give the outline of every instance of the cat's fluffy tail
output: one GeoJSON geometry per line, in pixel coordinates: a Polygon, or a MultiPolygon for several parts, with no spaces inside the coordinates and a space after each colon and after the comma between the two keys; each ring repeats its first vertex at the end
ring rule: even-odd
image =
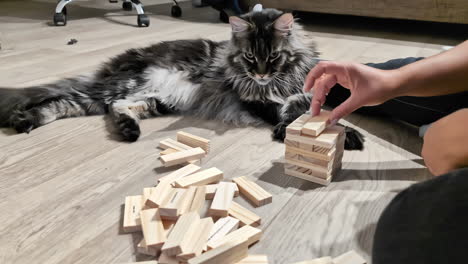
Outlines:
{"type": "Polygon", "coordinates": [[[19,132],[28,132],[33,129],[51,122],[55,120],[63,118],[105,113],[107,109],[105,104],[100,95],[90,96],[92,93],[93,82],[91,78],[81,76],[77,78],[65,79],[52,84],[26,88],[0,88],[0,127],[13,127],[19,132]]]}
{"type": "Polygon", "coordinates": [[[58,97],[61,94],[56,90],[41,87],[21,88],[0,88],[0,127],[4,127],[11,126],[11,118],[14,112],[21,109],[24,109],[31,105],[38,104],[49,98],[58,97]]]}

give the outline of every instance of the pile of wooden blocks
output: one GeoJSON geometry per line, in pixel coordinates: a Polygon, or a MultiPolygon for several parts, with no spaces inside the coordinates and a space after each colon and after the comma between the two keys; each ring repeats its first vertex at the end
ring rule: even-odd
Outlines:
{"type": "Polygon", "coordinates": [[[268,263],[267,255],[248,255],[248,247],[258,241],[262,234],[262,230],[257,228],[261,223],[261,217],[232,200],[241,193],[255,206],[261,206],[272,202],[272,195],[247,177],[238,177],[229,182],[223,181],[224,175],[222,171],[214,167],[202,170],[200,166],[193,164],[209,152],[209,140],[183,132],[177,132],[177,140],[166,139],[160,142],[159,146],[164,149],[161,154],[161,160],[164,166],[182,165],[184,166],[159,179],[156,187],[144,188],[142,195],[128,196],[125,201],[123,228],[124,232],[143,232],[143,238],[137,247],[139,253],[154,256],[159,264],[186,263],[192,264],[249,263],[264,264],[268,263]]]}
{"type": "Polygon", "coordinates": [[[330,112],[323,110],[319,116],[312,117],[308,114],[304,114],[294,121],[286,128],[285,149],[285,174],[300,178],[323,185],[327,185],[331,182],[332,178],[341,168],[341,162],[344,151],[345,134],[344,127],[336,126],[326,127],[326,122],[329,116],[330,112]]]}

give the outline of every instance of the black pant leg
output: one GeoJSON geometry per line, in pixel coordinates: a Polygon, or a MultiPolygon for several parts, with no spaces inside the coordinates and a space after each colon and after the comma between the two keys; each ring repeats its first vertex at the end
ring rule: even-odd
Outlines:
{"type": "MultiPolygon", "coordinates": [[[[365,114],[385,116],[397,119],[418,126],[434,122],[447,115],[460,109],[468,107],[468,92],[459,93],[450,95],[427,97],[399,97],[388,101],[378,106],[364,107],[360,108],[357,112],[365,114]]],[[[331,107],[336,107],[347,99],[350,95],[349,90],[344,88],[340,85],[336,85],[330,92],[328,96],[325,104],[331,107]]],[[[399,68],[424,58],[411,58],[397,59],[392,60],[382,63],[369,63],[365,65],[380,69],[389,70],[399,68]]]]}
{"type": "Polygon", "coordinates": [[[373,264],[430,264],[453,263],[467,263],[468,259],[468,168],[463,168],[424,182],[415,184],[398,194],[385,209],[378,222],[374,239],[372,254],[373,264]]]}

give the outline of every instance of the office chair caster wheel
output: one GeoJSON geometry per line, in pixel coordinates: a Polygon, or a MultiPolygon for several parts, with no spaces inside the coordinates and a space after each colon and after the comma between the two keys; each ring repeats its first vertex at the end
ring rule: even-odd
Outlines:
{"type": "Polygon", "coordinates": [[[222,10],[223,11],[220,11],[219,17],[221,21],[225,23],[229,23],[229,16],[226,12],[222,10]]]}
{"type": "Polygon", "coordinates": [[[65,26],[67,23],[67,11],[65,7],[64,7],[61,13],[55,13],[53,19],[54,25],[57,26],[65,26]]]}
{"type": "Polygon", "coordinates": [[[133,7],[131,2],[123,2],[122,7],[123,10],[128,11],[132,11],[132,9],[133,7]]]}
{"type": "Polygon", "coordinates": [[[171,16],[174,17],[180,17],[182,14],[182,9],[177,5],[173,5],[171,9],[171,16]]]}
{"type": "Polygon", "coordinates": [[[138,26],[141,27],[147,27],[151,24],[150,23],[149,17],[144,14],[140,14],[139,16],[138,14],[138,26]]]}

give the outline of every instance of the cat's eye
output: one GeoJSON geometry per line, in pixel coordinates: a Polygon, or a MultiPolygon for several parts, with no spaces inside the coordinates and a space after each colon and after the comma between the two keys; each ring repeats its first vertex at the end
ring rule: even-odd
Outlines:
{"type": "Polygon", "coordinates": [[[253,60],[254,59],[254,55],[250,52],[245,52],[247,53],[244,53],[245,58],[247,58],[249,60],[253,60]]]}
{"type": "Polygon", "coordinates": [[[274,60],[278,58],[280,54],[279,52],[272,52],[270,55],[270,60],[274,60]]]}

